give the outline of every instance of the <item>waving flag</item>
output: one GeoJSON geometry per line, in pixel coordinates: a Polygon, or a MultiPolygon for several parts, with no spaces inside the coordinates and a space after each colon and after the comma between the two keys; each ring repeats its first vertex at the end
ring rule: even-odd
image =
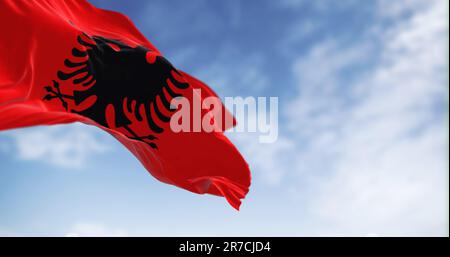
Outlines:
{"type": "MultiPolygon", "coordinates": [[[[173,132],[170,127],[170,120],[176,111],[169,105],[172,99],[181,96],[195,105],[194,101],[216,95],[213,91],[200,81],[177,69],[138,31],[127,17],[119,13],[99,9],[85,1],[31,1],[1,0],[0,6],[0,130],[37,125],[49,125],[76,122],[97,126],[115,137],[136,156],[150,173],[159,180],[201,194],[206,193],[225,197],[234,208],[238,209],[250,186],[250,172],[247,164],[236,148],[221,132],[173,132]]],[[[220,101],[216,102],[224,112],[223,119],[233,118],[220,101]]],[[[200,115],[210,115],[207,108],[203,108],[200,115]]],[[[227,129],[226,125],[220,125],[222,130],[227,129]]]]}

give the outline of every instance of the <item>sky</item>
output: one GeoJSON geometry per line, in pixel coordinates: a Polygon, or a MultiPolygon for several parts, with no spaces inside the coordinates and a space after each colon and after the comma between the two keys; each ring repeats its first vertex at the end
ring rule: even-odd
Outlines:
{"type": "Polygon", "coordinates": [[[249,163],[252,173],[252,187],[239,212],[230,207],[223,198],[196,194],[162,183],[153,178],[129,152],[111,136],[95,127],[79,124],[27,128],[0,132],[0,235],[7,236],[449,236],[448,105],[449,101],[448,72],[448,1],[434,0],[307,1],[301,0],[262,1],[258,0],[124,1],[91,0],[98,7],[118,11],[127,15],[147,38],[178,68],[195,76],[207,83],[221,96],[279,97],[279,134],[277,142],[266,144],[258,142],[258,133],[227,133],[249,163]]]}

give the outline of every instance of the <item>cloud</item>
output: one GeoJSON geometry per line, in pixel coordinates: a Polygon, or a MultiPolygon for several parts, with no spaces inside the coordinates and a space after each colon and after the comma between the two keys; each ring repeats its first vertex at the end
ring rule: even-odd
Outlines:
{"type": "Polygon", "coordinates": [[[276,142],[268,144],[260,144],[258,138],[260,133],[249,133],[231,132],[226,134],[232,141],[236,143],[238,147],[245,157],[253,173],[253,177],[268,186],[278,186],[282,184],[284,176],[288,173],[289,169],[282,167],[286,167],[290,163],[289,154],[293,149],[294,145],[293,142],[283,137],[278,138],[276,142]]]}
{"type": "MultiPolygon", "coordinates": [[[[253,172],[254,179],[270,186],[287,187],[304,215],[299,233],[305,235],[448,235],[448,168],[446,152],[448,148],[448,136],[445,125],[445,115],[448,104],[448,84],[446,55],[448,40],[447,8],[439,1],[431,2],[425,6],[422,2],[414,1],[396,5],[388,13],[384,1],[376,2],[375,21],[364,33],[357,35],[350,41],[346,37],[325,38],[304,54],[294,59],[292,68],[297,84],[296,95],[283,112],[289,132],[280,135],[278,143],[268,145],[258,144],[256,136],[250,133],[229,135],[245,156],[253,172]]],[[[294,45],[318,27],[303,24],[297,30],[303,34],[293,38],[290,30],[283,42],[294,45]]]]}
{"type": "Polygon", "coordinates": [[[0,228],[0,237],[16,237],[21,236],[15,233],[10,233],[9,231],[5,230],[4,230],[0,228]]]}
{"type": "MultiPolygon", "coordinates": [[[[384,15],[383,3],[379,5],[378,20],[373,29],[350,44],[337,39],[324,41],[294,62],[293,70],[297,77],[299,93],[287,110],[299,110],[288,115],[292,132],[298,142],[295,163],[291,168],[296,171],[299,180],[308,181],[308,190],[295,190],[296,184],[292,184],[295,193],[308,193],[310,198],[307,208],[312,225],[303,233],[327,235],[362,235],[375,233],[381,235],[448,235],[448,168],[447,163],[448,135],[444,126],[445,114],[448,104],[448,79],[444,75],[448,68],[444,52],[448,52],[448,25],[444,21],[448,20],[448,5],[440,1],[429,1],[426,5],[400,5],[413,14],[406,17],[401,15],[384,15]],[[385,26],[386,19],[390,19],[389,26],[385,26]]],[[[397,14],[405,10],[396,10],[397,14]]]]}
{"type": "Polygon", "coordinates": [[[65,236],[68,237],[124,237],[128,235],[125,231],[118,229],[112,229],[100,224],[88,223],[76,223],[71,229],[65,236]]]}
{"type": "Polygon", "coordinates": [[[222,96],[230,96],[243,95],[252,93],[254,95],[261,94],[261,92],[269,86],[269,79],[264,69],[264,65],[266,61],[263,55],[258,53],[250,54],[249,53],[245,54],[240,50],[234,46],[225,44],[216,52],[212,59],[214,61],[210,61],[205,65],[196,70],[195,75],[213,88],[222,96]]]}
{"type": "Polygon", "coordinates": [[[106,143],[106,135],[102,135],[98,132],[94,132],[85,125],[76,124],[65,125],[42,127],[36,127],[10,131],[5,133],[10,140],[1,140],[5,145],[9,145],[8,147],[10,154],[15,155],[18,159],[32,161],[39,161],[60,167],[67,168],[81,168],[90,156],[103,153],[107,151],[108,147],[106,143]]]}
{"type": "MultiPolygon", "coordinates": [[[[187,41],[191,40],[193,35],[203,34],[206,38],[211,32],[212,28],[224,26],[224,20],[213,11],[207,4],[207,2],[199,1],[194,1],[188,4],[184,3],[160,1],[153,1],[148,3],[140,8],[141,12],[134,19],[138,24],[142,25],[142,30],[156,46],[165,46],[161,43],[171,44],[176,43],[179,38],[183,38],[187,41]],[[179,29],[184,27],[189,29],[179,29]]],[[[227,20],[227,24],[234,21],[227,20]]],[[[232,10],[233,13],[237,11],[232,10]]],[[[235,17],[233,20],[238,19],[235,17]]]]}
{"type": "Polygon", "coordinates": [[[330,0],[318,0],[314,1],[296,0],[283,0],[278,2],[279,7],[290,8],[303,8],[306,6],[310,6],[315,9],[319,11],[325,11],[323,10],[333,9],[337,7],[340,8],[345,8],[353,5],[359,2],[355,0],[342,0],[337,3],[336,1],[330,0]]]}
{"type": "Polygon", "coordinates": [[[378,10],[379,10],[377,14],[383,18],[400,18],[404,15],[408,13],[415,12],[420,8],[427,8],[429,5],[428,1],[418,0],[402,0],[393,2],[388,0],[379,0],[375,2],[378,10]]]}
{"type": "Polygon", "coordinates": [[[292,55],[292,52],[296,51],[296,47],[297,48],[304,45],[297,43],[299,42],[315,36],[321,32],[319,31],[325,27],[321,20],[315,19],[309,18],[311,19],[306,19],[302,17],[302,18],[288,26],[286,30],[287,30],[286,35],[280,39],[279,48],[284,55],[288,57],[292,55]]]}

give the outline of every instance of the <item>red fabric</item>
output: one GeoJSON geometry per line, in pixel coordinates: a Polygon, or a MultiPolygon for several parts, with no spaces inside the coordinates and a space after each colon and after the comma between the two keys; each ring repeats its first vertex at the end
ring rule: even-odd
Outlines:
{"type": "MultiPolygon", "coordinates": [[[[168,123],[159,125],[164,127],[164,132],[158,135],[158,149],[154,149],[144,142],[132,139],[123,128],[114,126],[115,113],[113,109],[107,108],[106,113],[108,126],[103,126],[93,120],[81,115],[67,111],[58,101],[43,101],[46,94],[44,87],[51,84],[62,64],[76,44],[77,37],[82,33],[117,39],[131,46],[143,46],[153,52],[146,59],[152,63],[160,53],[135,27],[128,18],[120,13],[99,9],[85,1],[43,1],[31,1],[1,0],[0,5],[0,103],[0,130],[39,125],[48,125],[78,122],[96,126],[111,134],[133,153],[150,173],[160,181],[177,186],[196,193],[202,194],[206,193],[225,197],[234,208],[238,209],[250,186],[250,172],[247,164],[236,148],[221,132],[175,133],[170,130],[168,123]]],[[[181,76],[176,79],[189,83],[189,88],[202,88],[202,98],[216,95],[213,91],[200,81],[181,71],[181,76]]],[[[133,119],[132,128],[143,133],[150,129],[138,120],[133,119]]],[[[62,91],[68,92],[77,85],[66,82],[60,85],[62,91]]],[[[193,102],[192,90],[185,90],[180,93],[193,102]]],[[[69,108],[78,108],[74,103],[69,102],[69,108]]],[[[204,116],[206,111],[201,111],[204,116]]]]}

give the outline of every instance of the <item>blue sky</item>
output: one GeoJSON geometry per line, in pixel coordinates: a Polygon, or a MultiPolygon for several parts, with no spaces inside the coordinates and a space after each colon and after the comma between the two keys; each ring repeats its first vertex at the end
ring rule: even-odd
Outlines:
{"type": "Polygon", "coordinates": [[[448,20],[448,2],[435,0],[310,1],[296,0],[272,1],[241,0],[219,1],[117,1],[95,0],[94,4],[99,7],[119,11],[129,16],[150,41],[178,68],[190,73],[206,82],[222,96],[279,96],[279,138],[274,144],[260,144],[256,133],[232,133],[228,135],[238,147],[251,166],[253,178],[251,190],[238,213],[221,198],[194,194],[156,181],[129,152],[110,136],[96,128],[78,124],[48,127],[38,127],[0,132],[0,235],[62,236],[67,235],[128,235],[132,236],[221,235],[257,236],[308,235],[448,235],[448,20]]]}

